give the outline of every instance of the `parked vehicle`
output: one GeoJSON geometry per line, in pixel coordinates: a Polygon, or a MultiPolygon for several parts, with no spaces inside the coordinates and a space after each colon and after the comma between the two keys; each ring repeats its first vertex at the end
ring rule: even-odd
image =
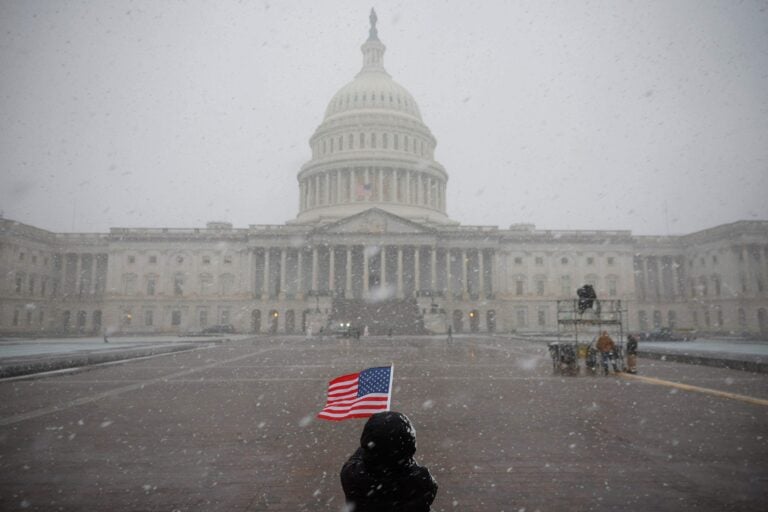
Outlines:
{"type": "Polygon", "coordinates": [[[642,333],[638,336],[641,341],[689,341],[696,338],[693,331],[677,331],[667,327],[662,327],[651,331],[647,331],[642,333]]]}

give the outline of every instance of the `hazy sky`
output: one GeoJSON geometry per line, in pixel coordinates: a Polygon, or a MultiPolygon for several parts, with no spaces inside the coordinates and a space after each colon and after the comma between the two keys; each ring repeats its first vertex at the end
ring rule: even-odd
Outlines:
{"type": "MultiPolygon", "coordinates": [[[[508,1],[421,1],[377,3],[379,37],[386,45],[385,65],[392,77],[412,93],[438,142],[436,158],[448,171],[448,214],[463,224],[507,225],[524,222],[548,229],[629,229],[638,234],[685,233],[740,219],[768,219],[768,2],[683,0],[582,2],[508,1]]],[[[55,231],[105,232],[110,227],[200,227],[210,220],[226,220],[241,228],[251,224],[282,224],[298,214],[297,172],[310,156],[308,142],[333,94],[360,70],[371,2],[351,1],[64,1],[0,0],[0,207],[6,217],[55,231]]]]}

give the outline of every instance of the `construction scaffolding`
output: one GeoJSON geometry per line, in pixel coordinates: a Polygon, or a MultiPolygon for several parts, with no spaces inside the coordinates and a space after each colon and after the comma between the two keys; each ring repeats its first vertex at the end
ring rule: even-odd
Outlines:
{"type": "Polygon", "coordinates": [[[614,368],[625,369],[624,354],[624,324],[627,318],[627,310],[620,300],[601,300],[594,298],[586,302],[582,299],[557,300],[557,322],[558,328],[557,341],[548,344],[553,363],[553,372],[558,374],[577,375],[584,369],[586,374],[597,374],[601,368],[607,368],[598,359],[595,344],[598,337],[605,331],[612,338],[616,346],[613,355],[615,362],[614,368]]]}

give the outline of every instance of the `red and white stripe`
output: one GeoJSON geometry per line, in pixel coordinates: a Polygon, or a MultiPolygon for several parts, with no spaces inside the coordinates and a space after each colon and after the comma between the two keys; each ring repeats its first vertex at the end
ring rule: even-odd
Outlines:
{"type": "Polygon", "coordinates": [[[339,377],[329,382],[327,404],[317,416],[318,418],[335,421],[351,418],[366,418],[375,413],[388,410],[390,395],[385,393],[373,393],[357,398],[359,373],[355,373],[339,377]]]}

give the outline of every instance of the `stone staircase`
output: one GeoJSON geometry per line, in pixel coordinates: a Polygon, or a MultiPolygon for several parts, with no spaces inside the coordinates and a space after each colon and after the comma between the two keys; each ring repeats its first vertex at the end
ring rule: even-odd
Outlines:
{"type": "Polygon", "coordinates": [[[382,335],[425,334],[424,322],[421,312],[415,299],[389,300],[374,302],[369,302],[359,299],[353,299],[335,298],[333,302],[329,322],[331,327],[344,323],[349,322],[352,328],[359,328],[362,333],[366,325],[370,335],[382,335]]]}

